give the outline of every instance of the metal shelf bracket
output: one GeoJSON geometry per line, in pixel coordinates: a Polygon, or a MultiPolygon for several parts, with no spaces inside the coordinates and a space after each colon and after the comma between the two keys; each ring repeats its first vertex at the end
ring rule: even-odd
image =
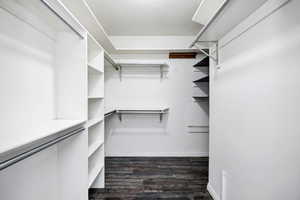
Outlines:
{"type": "Polygon", "coordinates": [[[216,64],[217,65],[219,65],[219,46],[218,41],[197,41],[194,46],[196,46],[199,50],[200,51],[205,55],[212,59],[216,64]],[[200,46],[199,43],[213,43],[215,45],[215,49],[213,53],[208,53],[204,50],[205,48],[200,46]],[[211,54],[215,54],[215,56],[213,55],[211,54]]]}
{"type": "Polygon", "coordinates": [[[159,115],[160,123],[163,121],[163,115],[167,113],[169,109],[170,108],[165,108],[167,109],[159,110],[117,110],[116,112],[118,115],[119,120],[122,122],[122,115],[125,114],[157,114],[159,115]]]}

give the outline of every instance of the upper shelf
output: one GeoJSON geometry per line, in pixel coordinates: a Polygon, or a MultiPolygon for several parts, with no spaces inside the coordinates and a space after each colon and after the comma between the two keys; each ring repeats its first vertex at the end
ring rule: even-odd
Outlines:
{"type": "Polygon", "coordinates": [[[168,63],[164,62],[147,62],[139,61],[137,62],[118,62],[117,65],[122,66],[142,66],[157,67],[167,67],[169,66],[168,63]]]}
{"type": "Polygon", "coordinates": [[[128,61],[122,62],[124,61],[120,61],[116,63],[119,67],[119,73],[120,81],[122,81],[123,67],[138,67],[135,69],[138,69],[140,67],[147,67],[152,68],[150,67],[155,67],[159,68],[160,74],[160,79],[163,79],[164,75],[164,72],[169,72],[163,68],[169,67],[169,64],[165,62],[153,61],[154,62],[137,61],[128,61]]]}
{"type": "MultiPolygon", "coordinates": [[[[196,37],[194,41],[218,41],[224,36],[231,30],[245,19],[252,13],[266,2],[268,0],[257,0],[253,1],[245,0],[228,0],[224,5],[224,6],[219,12],[215,13],[216,15],[209,20],[209,21],[200,31],[196,37]]],[[[202,12],[197,11],[200,13],[202,12]]],[[[207,20],[202,20],[205,21],[207,20]]]]}
{"type": "Polygon", "coordinates": [[[203,77],[197,80],[193,81],[195,83],[205,83],[209,82],[209,76],[205,76],[207,77],[203,77]]]}
{"type": "Polygon", "coordinates": [[[204,59],[200,61],[196,64],[195,63],[194,67],[209,67],[209,63],[210,65],[209,61],[209,57],[205,57],[204,59]]]}

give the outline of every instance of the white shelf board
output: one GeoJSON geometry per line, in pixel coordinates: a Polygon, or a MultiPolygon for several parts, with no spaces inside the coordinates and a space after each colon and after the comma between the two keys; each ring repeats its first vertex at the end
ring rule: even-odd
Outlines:
{"type": "Polygon", "coordinates": [[[108,107],[110,108],[105,107],[104,110],[105,110],[105,114],[107,114],[115,111],[116,109],[117,108],[108,107]]]}
{"type": "Polygon", "coordinates": [[[105,97],[101,96],[88,96],[88,99],[103,99],[105,97]]]}
{"type": "Polygon", "coordinates": [[[117,107],[116,110],[130,110],[139,111],[148,110],[150,111],[154,110],[152,111],[163,110],[167,110],[170,108],[166,106],[120,106],[122,107],[117,107]]]}
{"type": "Polygon", "coordinates": [[[89,71],[89,73],[94,74],[103,74],[104,72],[98,68],[94,66],[90,63],[88,63],[89,71]]]}
{"type": "Polygon", "coordinates": [[[231,30],[245,19],[252,13],[266,2],[268,0],[257,0],[253,1],[245,0],[229,0],[229,1],[225,7],[222,12],[219,13],[219,14],[209,26],[207,29],[199,39],[199,41],[216,41],[220,39],[224,36],[231,30]]]}
{"type": "Polygon", "coordinates": [[[88,157],[89,157],[94,154],[96,150],[97,151],[104,143],[104,142],[100,140],[101,141],[97,141],[93,143],[93,144],[89,146],[89,152],[88,157]]]}
{"type": "Polygon", "coordinates": [[[165,66],[169,66],[169,64],[165,62],[161,62],[155,61],[151,62],[147,61],[123,61],[119,60],[121,61],[117,61],[117,65],[124,66],[147,66],[156,67],[165,66]]]}
{"type": "Polygon", "coordinates": [[[93,118],[94,119],[89,119],[87,123],[87,127],[91,127],[94,126],[94,125],[99,123],[102,122],[104,117],[102,115],[101,117],[93,118]]]}
{"type": "Polygon", "coordinates": [[[103,170],[104,166],[103,164],[99,165],[98,167],[98,165],[93,168],[91,172],[89,172],[89,183],[88,187],[90,188],[95,180],[101,172],[103,170]]]}
{"type": "Polygon", "coordinates": [[[1,134],[0,138],[1,142],[0,149],[0,156],[6,152],[16,149],[34,142],[39,140],[56,134],[81,124],[85,122],[84,120],[52,120],[45,122],[33,122],[30,124],[27,123],[22,125],[21,123],[17,126],[12,126],[7,130],[3,130],[3,134],[1,134]]]}

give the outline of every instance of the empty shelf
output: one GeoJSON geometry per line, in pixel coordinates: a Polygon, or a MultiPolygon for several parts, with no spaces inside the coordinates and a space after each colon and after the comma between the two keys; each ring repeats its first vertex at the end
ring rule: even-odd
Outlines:
{"type": "Polygon", "coordinates": [[[193,97],[196,101],[207,102],[209,101],[209,97],[207,96],[193,96],[193,97]]]}
{"type": "Polygon", "coordinates": [[[105,165],[98,165],[100,166],[95,166],[89,174],[89,183],[88,187],[90,188],[95,180],[101,172],[103,170],[104,166],[105,165]]]}
{"type": "Polygon", "coordinates": [[[202,83],[209,82],[209,76],[208,76],[201,78],[192,82],[196,83],[202,83]]]}
{"type": "Polygon", "coordinates": [[[209,67],[209,57],[205,57],[204,59],[200,61],[196,64],[195,63],[194,67],[209,67]]]}
{"type": "Polygon", "coordinates": [[[89,158],[92,154],[93,156],[93,153],[99,149],[104,143],[103,141],[98,141],[96,142],[89,147],[89,151],[88,156],[89,158]]]}
{"type": "Polygon", "coordinates": [[[166,114],[169,110],[169,108],[162,107],[160,108],[129,108],[117,109],[116,112],[119,116],[120,121],[122,121],[122,114],[159,114],[160,118],[160,123],[162,120],[163,114],[166,114]]]}
{"type": "Polygon", "coordinates": [[[126,107],[122,108],[117,108],[116,111],[117,113],[132,114],[130,113],[135,114],[141,113],[142,114],[162,113],[166,113],[169,109],[170,108],[164,107],[150,107],[152,108],[148,107],[149,108],[145,107],[144,108],[142,107],[138,108],[130,107],[126,107]]]}
{"type": "Polygon", "coordinates": [[[103,116],[100,117],[91,119],[89,119],[87,123],[87,127],[91,127],[94,126],[94,125],[99,123],[103,121],[103,116]]]}
{"type": "Polygon", "coordinates": [[[120,66],[150,66],[154,67],[169,66],[168,63],[162,62],[145,62],[139,61],[141,62],[122,62],[116,63],[120,66]]]}
{"type": "Polygon", "coordinates": [[[105,97],[98,95],[100,96],[88,96],[88,99],[103,99],[105,97]]]}
{"type": "Polygon", "coordinates": [[[89,73],[94,74],[101,74],[104,72],[98,68],[93,66],[92,64],[88,64],[89,69],[88,70],[89,73]]]}

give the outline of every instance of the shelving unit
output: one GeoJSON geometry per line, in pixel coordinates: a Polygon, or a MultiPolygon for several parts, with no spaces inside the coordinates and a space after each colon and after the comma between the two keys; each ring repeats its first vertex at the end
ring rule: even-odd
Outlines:
{"type": "Polygon", "coordinates": [[[160,73],[160,79],[163,79],[164,77],[164,73],[168,72],[169,71],[164,69],[170,66],[168,65],[170,64],[163,62],[118,62],[117,64],[119,67],[119,73],[120,81],[122,80],[123,70],[124,72],[124,67],[139,67],[139,69],[140,71],[142,67],[148,67],[148,70],[150,67],[157,68],[158,68],[160,73]]]}
{"type": "Polygon", "coordinates": [[[208,97],[209,89],[209,57],[207,56],[193,66],[200,69],[207,68],[208,74],[203,76],[203,73],[200,71],[194,71],[193,74],[193,82],[195,86],[193,93],[193,98],[198,102],[208,102],[209,100],[209,95],[208,97]],[[204,86],[205,88],[207,90],[204,90],[204,86]]]}
{"type": "Polygon", "coordinates": [[[0,76],[1,104],[0,104],[2,124],[0,137],[1,143],[0,152],[1,164],[10,162],[9,166],[0,174],[1,195],[2,199],[44,199],[45,193],[50,194],[46,199],[71,199],[75,196],[79,199],[85,199],[87,195],[87,158],[85,154],[87,150],[86,142],[87,136],[84,126],[86,119],[86,91],[87,87],[86,74],[86,31],[66,8],[58,0],[30,0],[24,1],[10,0],[0,2],[0,18],[1,22],[0,39],[0,57],[1,61],[0,76]],[[33,192],[27,188],[37,189],[33,192]],[[74,184],[74,180],[82,180],[74,184]],[[19,188],[17,193],[13,190],[19,188]]]}
{"type": "Polygon", "coordinates": [[[89,179],[88,188],[104,188],[105,183],[104,176],[104,161],[105,157],[104,148],[104,50],[96,41],[91,35],[88,35],[88,62],[87,66],[88,70],[88,94],[87,98],[88,104],[88,122],[85,124],[88,129],[88,156],[89,179]]]}

